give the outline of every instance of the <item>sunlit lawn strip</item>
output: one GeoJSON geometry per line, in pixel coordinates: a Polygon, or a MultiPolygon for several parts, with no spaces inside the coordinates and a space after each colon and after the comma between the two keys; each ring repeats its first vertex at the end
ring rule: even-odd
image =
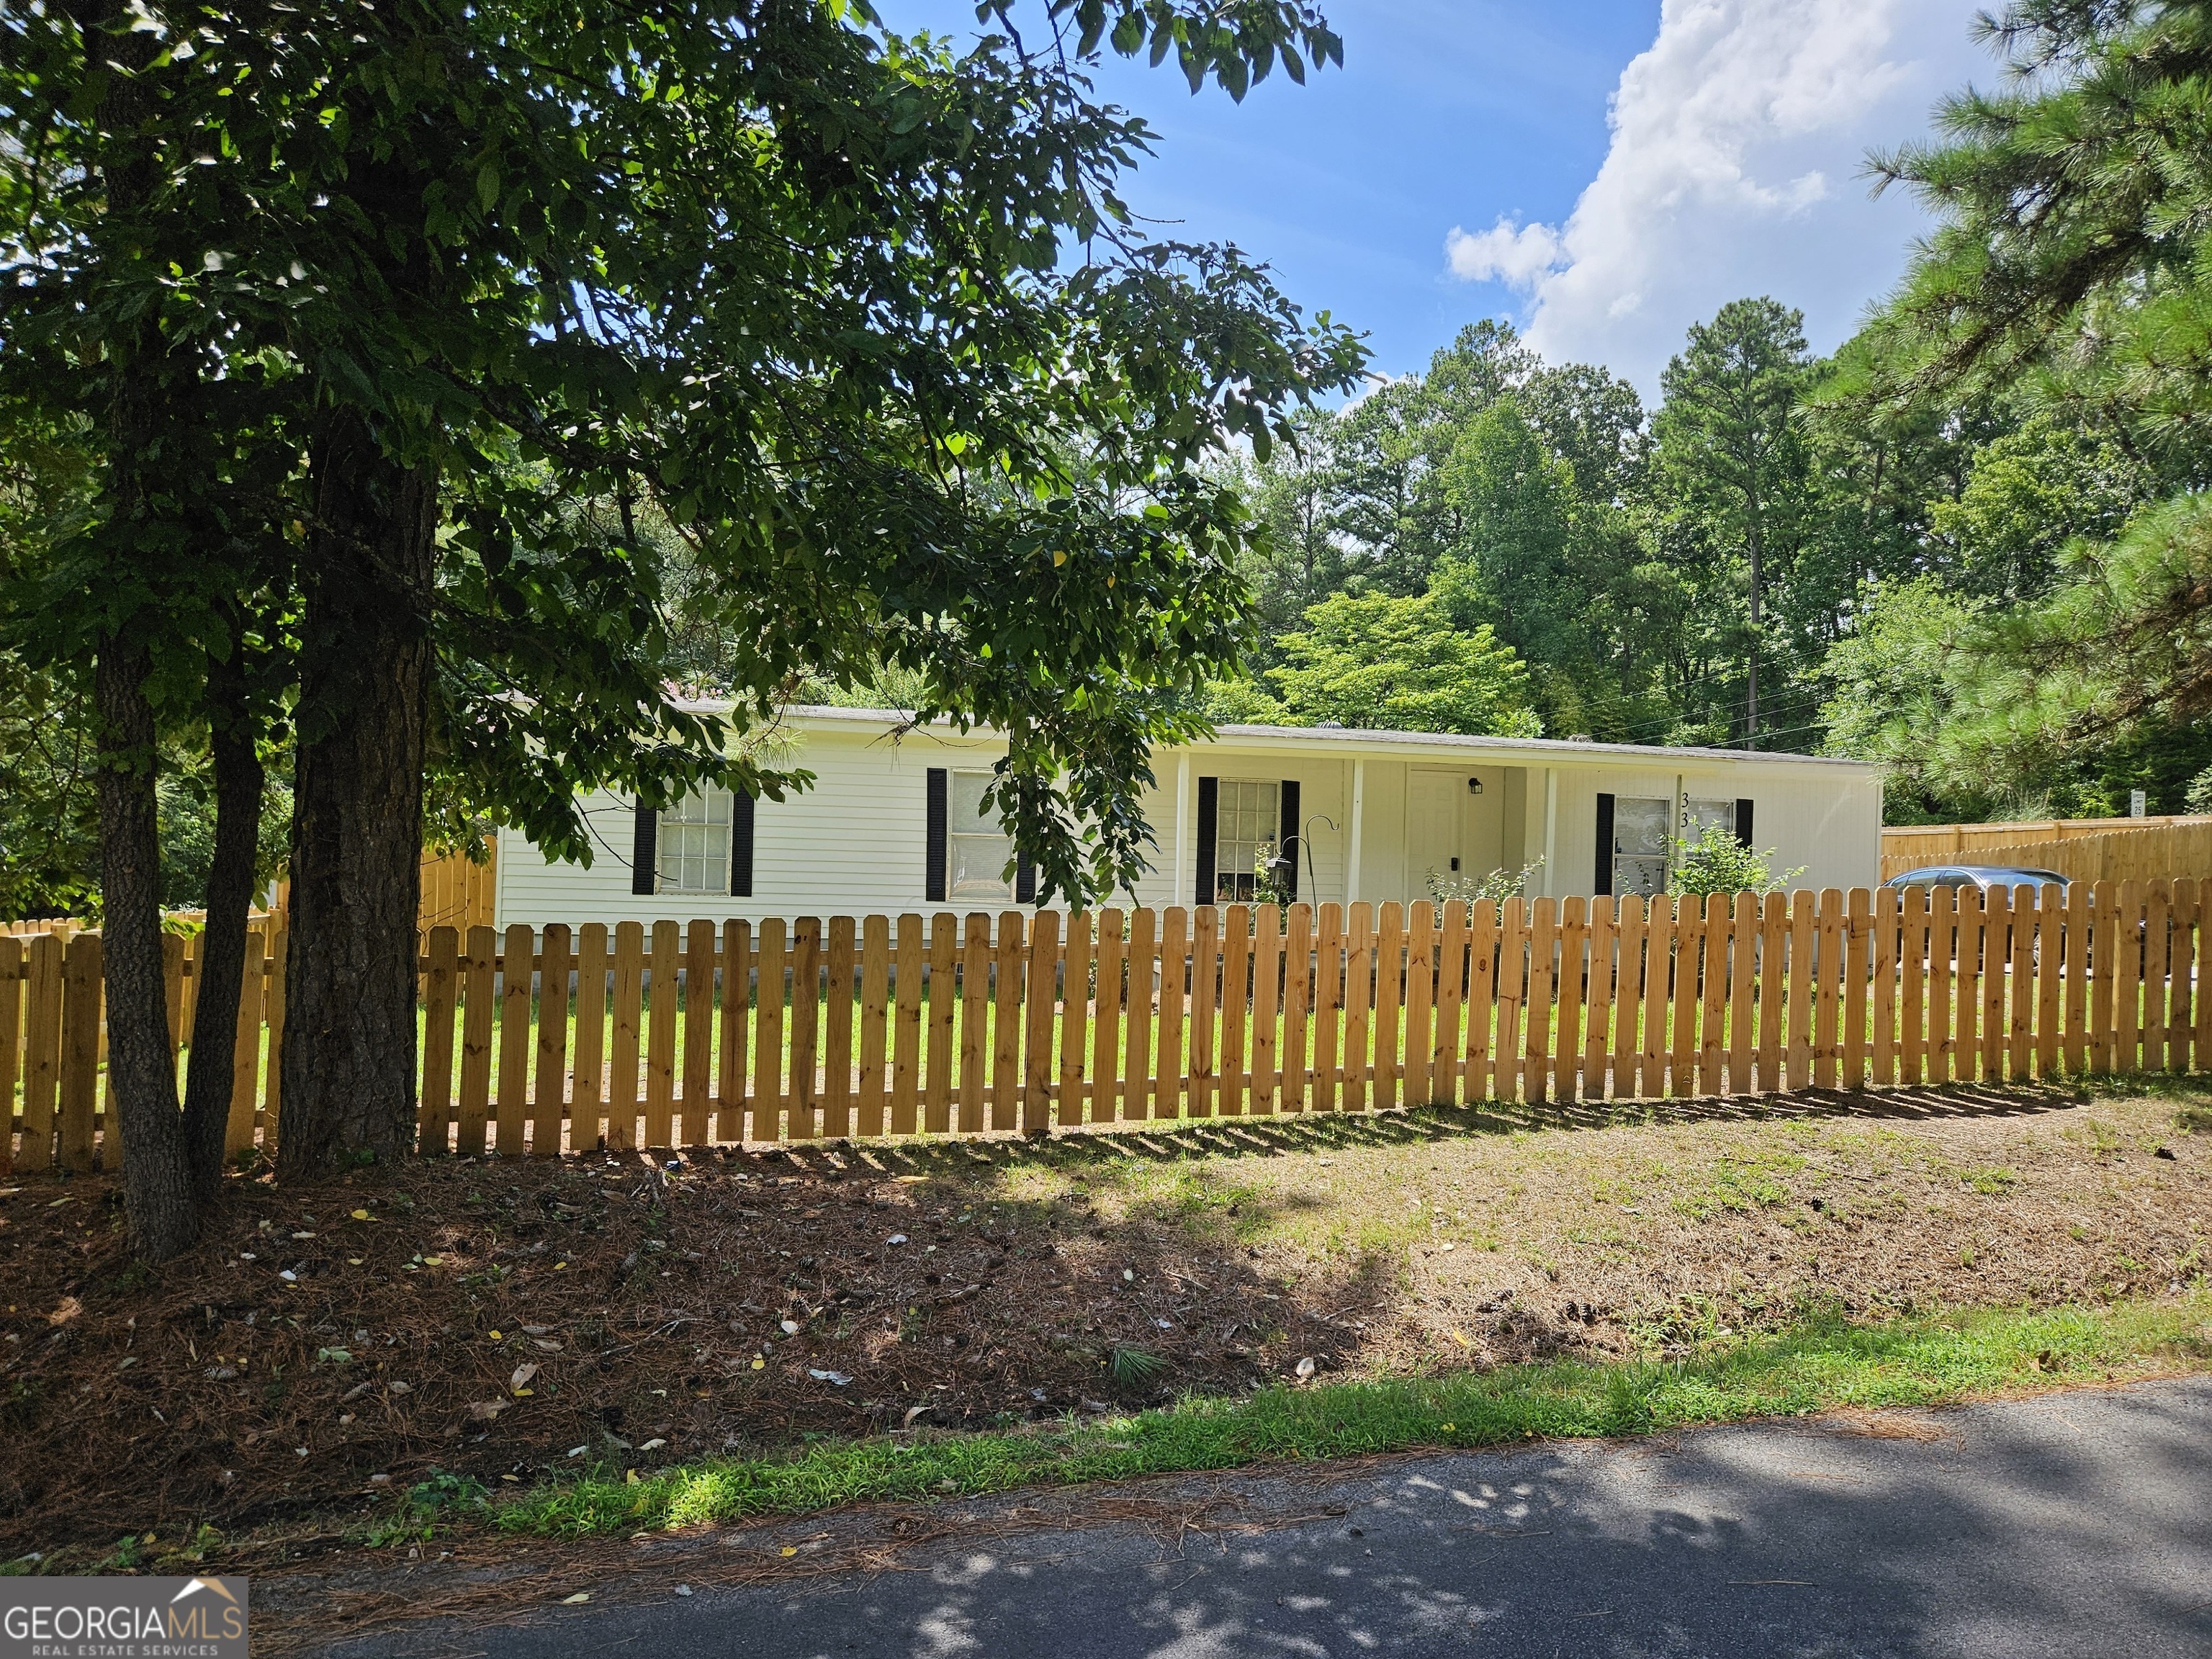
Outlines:
{"type": "Polygon", "coordinates": [[[709,1460],[654,1472],[602,1471],[498,1502],[491,1520],[507,1533],[565,1536],[690,1526],[872,1500],[918,1500],[1159,1474],[1222,1469],[1267,1460],[1340,1457],[1426,1446],[1485,1447],[1536,1437],[1613,1436],[1840,1407],[1929,1406],[2060,1383],[2086,1384],[2212,1363],[2212,1302],[2201,1286],[2186,1299],[2027,1311],[1994,1310],[1871,1327],[1826,1321],[1678,1363],[1528,1364],[1428,1379],[1270,1388],[1238,1401],[1190,1399],[1173,1407],[1042,1431],[917,1434],[817,1445],[788,1459],[709,1460]]]}

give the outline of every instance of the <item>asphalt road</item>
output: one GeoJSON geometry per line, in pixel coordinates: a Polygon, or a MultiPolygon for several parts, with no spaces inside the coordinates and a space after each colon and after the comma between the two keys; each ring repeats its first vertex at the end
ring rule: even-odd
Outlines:
{"type": "Polygon", "coordinates": [[[1116,1522],[1015,1531],[910,1551],[893,1571],[673,1593],[732,1540],[695,1544],[665,1555],[666,1588],[625,1605],[553,1608],[518,1625],[420,1626],[330,1650],[348,1657],[479,1654],[489,1659],[720,1659],[724,1656],[1068,1659],[1320,1659],[1320,1656],[1985,1656],[1989,1657],[2212,1656],[2212,1377],[1887,1419],[1880,1434],[1819,1421],[1714,1429],[1647,1443],[1551,1444],[1516,1454],[1437,1455],[1206,1484],[1222,1501],[1207,1531],[1116,1522]]]}

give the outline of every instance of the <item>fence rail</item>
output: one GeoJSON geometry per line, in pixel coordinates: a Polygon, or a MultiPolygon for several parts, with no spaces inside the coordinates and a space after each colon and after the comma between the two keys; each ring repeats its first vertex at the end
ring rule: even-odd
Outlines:
{"type": "MultiPolygon", "coordinates": [[[[1000,1132],[1453,1102],[1544,1104],[2212,1068],[2212,997],[2199,995],[2207,887],[2162,881],[2041,890],[1818,892],[1688,898],[1319,906],[715,921],[429,930],[421,953],[421,1143],[465,1153],[1000,1132]]],[[[100,1054],[100,936],[0,938],[0,1099],[14,1098],[20,1167],[107,1165],[120,1151],[100,1054]]],[[[228,1146],[274,1146],[286,937],[280,926],[250,936],[228,1146]]],[[[167,940],[172,1033],[191,1029],[197,940],[167,940]]]]}

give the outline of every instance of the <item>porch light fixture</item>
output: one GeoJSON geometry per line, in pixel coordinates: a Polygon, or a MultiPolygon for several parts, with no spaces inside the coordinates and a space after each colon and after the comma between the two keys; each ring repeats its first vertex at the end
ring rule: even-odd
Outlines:
{"type": "Polygon", "coordinates": [[[1480,796],[1484,791],[1484,787],[1479,776],[1471,775],[1467,779],[1469,795],[1480,796]]]}

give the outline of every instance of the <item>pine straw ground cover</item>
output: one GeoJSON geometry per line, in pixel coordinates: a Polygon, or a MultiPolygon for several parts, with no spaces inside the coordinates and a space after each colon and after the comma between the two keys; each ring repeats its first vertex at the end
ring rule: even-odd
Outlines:
{"type": "MultiPolygon", "coordinates": [[[[834,1444],[933,1446],[950,1489],[983,1490],[1022,1476],[1025,1425],[1103,1420],[1194,1395],[1273,1410],[1267,1388],[1299,1378],[1394,1389],[1529,1362],[1705,1361],[1753,1340],[1959,1309],[2166,1303],[2196,1332],[2212,1216],[2212,1132],[2204,1093],[2118,1097],[1954,1091],[1846,1103],[1832,1097],[1528,1125],[1460,1110],[1233,1123],[1055,1141],[700,1154],[666,1168],[635,1155],[524,1163],[427,1161],[306,1191],[239,1178],[200,1248],[155,1275],[129,1266],[111,1180],[18,1176],[0,1200],[1,1556],[42,1552],[46,1570],[171,1565],[258,1529],[288,1547],[415,1537],[441,1493],[512,1498],[495,1516],[519,1528],[602,1528],[670,1508],[583,1495],[673,1490],[657,1470],[720,1455],[774,1457],[834,1444]],[[966,1441],[944,1431],[990,1427],[1016,1433],[966,1441]]],[[[826,1488],[786,1508],[856,1494],[826,1488]]]]}

